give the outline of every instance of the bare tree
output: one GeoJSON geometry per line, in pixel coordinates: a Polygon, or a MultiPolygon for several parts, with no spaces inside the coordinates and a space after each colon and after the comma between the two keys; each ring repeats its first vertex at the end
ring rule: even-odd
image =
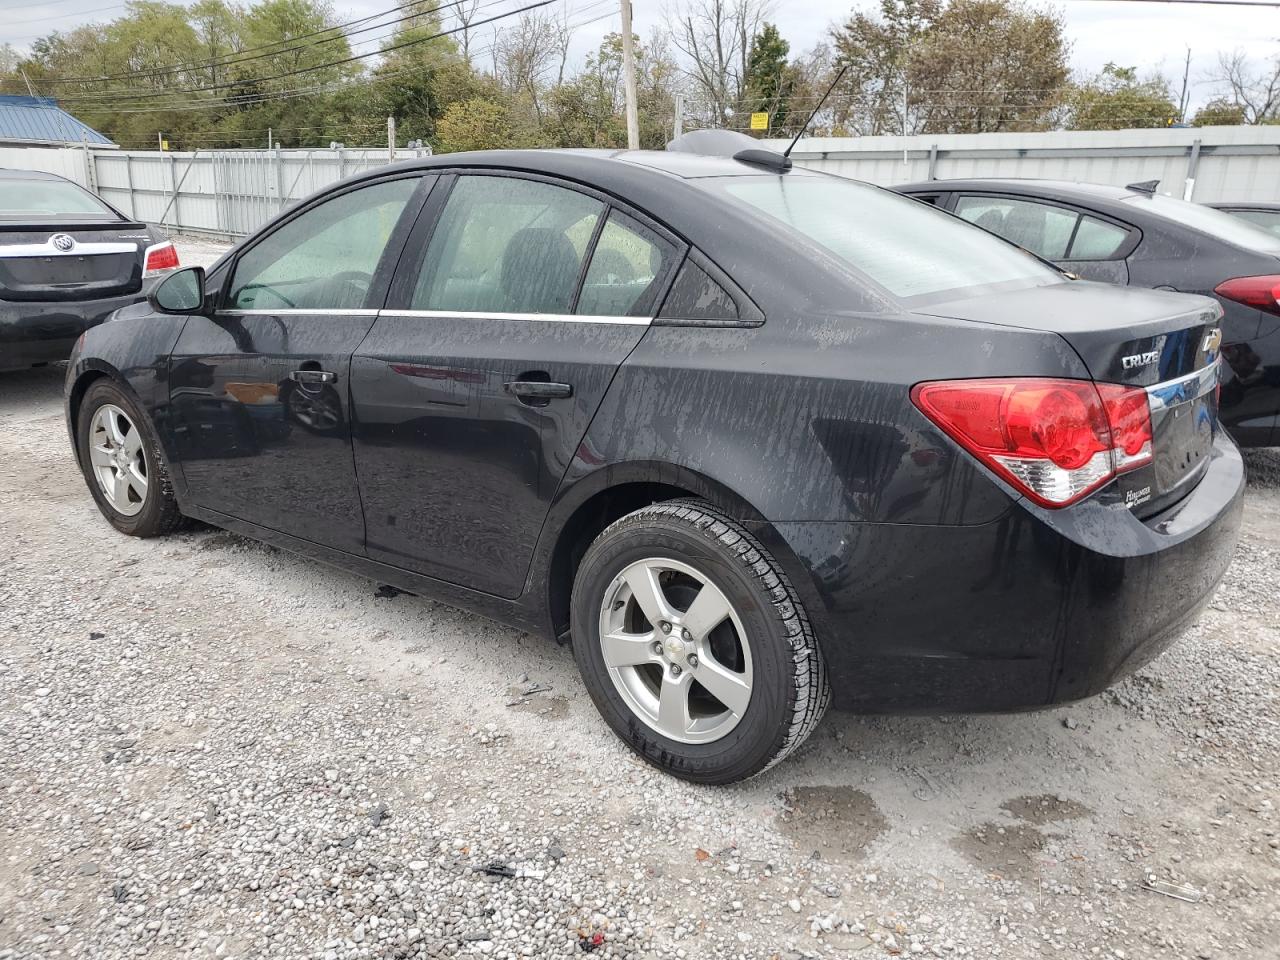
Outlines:
{"type": "Polygon", "coordinates": [[[1217,70],[1209,77],[1210,81],[1226,87],[1232,102],[1242,108],[1245,123],[1254,124],[1280,119],[1280,56],[1274,58],[1269,65],[1257,69],[1243,51],[1237,50],[1229,54],[1221,53],[1217,70]]]}
{"type": "Polygon", "coordinates": [[[454,15],[461,29],[459,34],[460,40],[460,51],[467,64],[471,64],[471,25],[476,17],[479,6],[481,0],[463,0],[454,9],[454,15]]]}
{"type": "Polygon", "coordinates": [[[567,53],[568,40],[564,35],[568,29],[554,17],[535,12],[522,15],[513,25],[506,25],[496,33],[494,45],[495,77],[503,90],[517,97],[527,98],[540,122],[542,115],[542,94],[546,88],[548,75],[557,67],[563,71],[567,53]]]}
{"type": "Polygon", "coordinates": [[[703,119],[713,125],[721,125],[743,96],[752,41],[771,9],[771,0],[692,0],[678,9],[668,9],[666,16],[671,42],[683,60],[682,67],[690,79],[693,97],[706,115],[703,119]]]}

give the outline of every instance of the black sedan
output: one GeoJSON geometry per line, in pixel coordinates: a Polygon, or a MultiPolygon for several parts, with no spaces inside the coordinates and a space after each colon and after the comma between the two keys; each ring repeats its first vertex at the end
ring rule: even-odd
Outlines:
{"type": "Polygon", "coordinates": [[[1267,230],[1280,237],[1280,203],[1256,202],[1241,202],[1216,202],[1209,205],[1267,230]]]}
{"type": "Polygon", "coordinates": [[[1157,193],[1155,181],[1124,187],[1036,180],[936,180],[893,188],[934,204],[1011,241],[1081,277],[1108,282],[1212,295],[1224,306],[1222,353],[1229,367],[1221,395],[1221,419],[1238,443],[1245,446],[1280,445],[1280,237],[1227,213],[1157,193]]]}
{"type": "Polygon", "coordinates": [[[78,336],[117,309],[143,300],[156,279],[179,267],[174,245],[155,228],[133,221],[76,184],[49,173],[0,169],[0,371],[16,370],[67,359],[78,336]]]}
{"type": "Polygon", "coordinates": [[[605,721],[642,757],[682,778],[720,784],[753,775],[790,753],[813,729],[829,703],[859,711],[999,710],[1034,707],[1092,695],[1156,655],[1195,619],[1228,565],[1239,531],[1244,475],[1240,453],[1216,420],[1220,306],[1208,298],[1079,282],[966,223],[883,189],[795,169],[785,173],[733,159],[672,153],[510,152],[450,155],[388,167],[341,183],[290,209],[210,268],[174,272],[139,306],[88,332],[67,370],[66,407],[71,438],[91,494],[110,524],[135,537],[168,533],[194,517],[571,644],[585,682],[605,721]]]}

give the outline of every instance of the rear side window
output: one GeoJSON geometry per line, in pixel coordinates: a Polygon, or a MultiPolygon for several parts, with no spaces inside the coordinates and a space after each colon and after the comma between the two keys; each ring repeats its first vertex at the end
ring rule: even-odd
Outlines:
{"type": "Polygon", "coordinates": [[[579,315],[602,316],[651,316],[662,281],[667,275],[675,251],[673,245],[631,217],[613,209],[603,228],[591,257],[576,311],[579,315]]]}
{"type": "Polygon", "coordinates": [[[778,224],[812,241],[893,295],[904,298],[972,295],[995,284],[1004,288],[1066,282],[1061,274],[1013,247],[941,211],[890,191],[853,181],[791,174],[783,176],[715,178],[696,182],[711,189],[717,188],[768,217],[765,228],[784,244],[778,224]]]}
{"type": "Polygon", "coordinates": [[[1070,247],[1069,260],[1103,260],[1114,256],[1124,244],[1129,234],[1125,228],[1087,216],[1082,216],[1070,247]]]}
{"type": "MultiPolygon", "coordinates": [[[[411,302],[412,309],[459,312],[564,314],[570,311],[585,257],[605,204],[576,191],[542,182],[511,177],[469,175],[458,178],[432,236],[411,302]]],[[[598,281],[603,288],[607,276],[598,281]]]]}
{"type": "Polygon", "coordinates": [[[308,210],[273,232],[245,252],[236,263],[228,305],[236,309],[353,309],[362,307],[385,246],[419,182],[415,177],[382,182],[347,192],[308,210]]]}
{"type": "Polygon", "coordinates": [[[955,210],[957,215],[1046,259],[1053,260],[1065,259],[1078,216],[1075,212],[1051,205],[1004,197],[963,196],[958,199],[955,210]]]}
{"type": "Polygon", "coordinates": [[[735,321],[741,318],[735,299],[715,280],[691,259],[686,259],[663,304],[659,317],[665,319],[676,319],[696,321],[735,321]]]}

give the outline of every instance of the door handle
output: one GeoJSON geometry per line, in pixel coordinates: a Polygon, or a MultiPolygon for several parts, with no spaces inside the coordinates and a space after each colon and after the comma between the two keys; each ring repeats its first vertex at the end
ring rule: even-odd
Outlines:
{"type": "Polygon", "coordinates": [[[524,401],[545,401],[553,399],[560,399],[572,397],[573,393],[572,384],[530,380],[518,380],[504,383],[504,390],[524,401]]]}
{"type": "Polygon", "coordinates": [[[300,369],[291,372],[288,377],[296,382],[306,384],[317,384],[332,383],[337,379],[334,372],[315,369],[300,369]]]}

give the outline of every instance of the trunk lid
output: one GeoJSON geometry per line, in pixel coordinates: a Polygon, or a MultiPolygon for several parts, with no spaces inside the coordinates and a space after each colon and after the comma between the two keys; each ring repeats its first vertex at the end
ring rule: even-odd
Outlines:
{"type": "Polygon", "coordinates": [[[133,222],[84,220],[25,224],[0,223],[0,300],[12,302],[50,302],[88,300],[127,295],[141,290],[144,251],[153,241],[145,225],[133,222]]]}
{"type": "Polygon", "coordinates": [[[1145,517],[1175,502],[1192,489],[1205,468],[1217,428],[1217,365],[1220,342],[1221,307],[1210,298],[1075,281],[1061,284],[932,305],[917,312],[983,323],[1045,331],[1059,335],[1074,349],[1095,381],[1143,388],[1147,390],[1153,430],[1154,463],[1120,476],[1113,487],[1135,512],[1145,517]]]}

